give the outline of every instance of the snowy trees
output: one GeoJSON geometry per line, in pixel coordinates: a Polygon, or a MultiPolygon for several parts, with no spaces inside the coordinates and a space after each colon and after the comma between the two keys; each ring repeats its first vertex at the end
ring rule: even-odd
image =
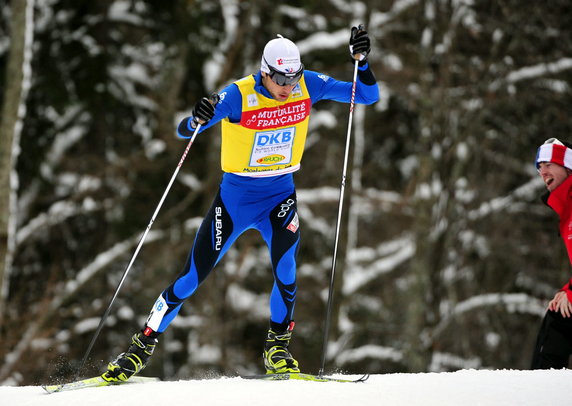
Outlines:
{"type": "MultiPolygon", "coordinates": [[[[24,154],[19,157],[13,265],[9,281],[8,306],[3,313],[0,381],[27,383],[73,373],[186,144],[174,138],[176,124],[198,98],[257,69],[263,44],[278,32],[299,43],[306,68],[351,81],[347,44],[352,23],[364,22],[374,41],[370,60],[384,93],[375,107],[357,108],[336,281],[335,311],[327,368],[379,372],[491,367],[526,368],[545,300],[569,278],[569,265],[555,231],[556,219],[536,198],[543,190],[532,164],[537,145],[550,136],[570,139],[572,48],[569,1],[559,0],[548,6],[536,2],[400,1],[353,3],[348,15],[346,2],[314,1],[297,6],[270,6],[263,2],[224,2],[80,1],[48,0],[35,3],[31,86],[20,141],[24,154]]],[[[183,310],[161,341],[147,372],[170,378],[260,368],[260,353],[268,316],[267,301],[272,280],[266,248],[256,233],[245,233],[183,310]]],[[[211,201],[220,176],[218,127],[198,137],[95,347],[88,368],[93,373],[126,346],[133,331],[140,328],[155,298],[183,266],[195,231],[211,201]]],[[[348,111],[347,105],[324,102],[315,106],[302,169],[296,176],[302,231],[294,353],[310,373],[318,368],[348,111]]],[[[10,75],[0,83],[7,107],[16,108],[20,97],[7,95],[9,86],[23,82],[10,75]]],[[[2,11],[0,29],[6,31],[21,2],[14,0],[2,11]]],[[[0,46],[2,69],[9,69],[6,46],[0,46]]],[[[2,190],[8,187],[5,166],[2,190]]]]}

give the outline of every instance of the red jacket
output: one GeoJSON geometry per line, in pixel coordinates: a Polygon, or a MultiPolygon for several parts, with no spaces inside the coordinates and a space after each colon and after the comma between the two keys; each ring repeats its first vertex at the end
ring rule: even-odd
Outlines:
{"type": "MultiPolygon", "coordinates": [[[[560,216],[560,233],[567,250],[569,259],[572,265],[572,176],[568,176],[566,180],[551,192],[547,200],[547,204],[560,216]]],[[[569,301],[572,303],[572,277],[561,290],[566,292],[569,301]]]]}

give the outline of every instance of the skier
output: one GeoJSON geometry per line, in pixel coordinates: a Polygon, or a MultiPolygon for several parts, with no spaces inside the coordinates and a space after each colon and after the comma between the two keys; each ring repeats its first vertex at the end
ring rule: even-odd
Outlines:
{"type": "MultiPolygon", "coordinates": [[[[539,147],[536,158],[536,166],[545,184],[548,191],[543,197],[543,201],[560,216],[560,233],[567,249],[569,259],[572,263],[572,215],[572,176],[568,176],[572,173],[572,145],[552,138],[539,147]]],[[[548,308],[539,331],[531,365],[531,369],[559,369],[568,367],[569,358],[572,353],[572,277],[549,303],[548,308]]]]}
{"type": "MultiPolygon", "coordinates": [[[[339,81],[322,74],[304,69],[297,46],[290,40],[279,35],[265,45],[258,73],[244,77],[221,90],[219,101],[214,105],[205,96],[196,104],[190,117],[184,118],[178,127],[178,136],[189,139],[199,124],[203,130],[222,120],[221,163],[223,174],[219,190],[197,233],[185,267],[173,283],[162,292],[156,301],[142,330],[133,335],[129,349],[110,362],[102,377],[108,381],[124,381],[145,368],[161,335],[178,313],[184,301],[193,294],[238,237],[248,229],[254,228],[260,232],[270,252],[274,282],[270,298],[270,322],[263,353],[264,365],[267,373],[300,373],[298,363],[288,349],[294,325],[293,317],[296,294],[296,270],[300,233],[293,173],[299,169],[307,133],[311,105],[324,99],[350,103],[353,83],[339,81]]],[[[352,61],[359,61],[355,98],[355,103],[370,104],[379,101],[379,87],[366,59],[370,51],[370,40],[367,32],[360,27],[351,28],[349,45],[352,61]]]]}

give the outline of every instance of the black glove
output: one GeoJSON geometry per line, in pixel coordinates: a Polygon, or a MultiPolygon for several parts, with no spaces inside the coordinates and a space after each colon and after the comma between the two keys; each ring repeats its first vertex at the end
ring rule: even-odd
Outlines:
{"type": "Polygon", "coordinates": [[[214,115],[215,111],[215,105],[219,102],[219,97],[217,93],[213,93],[210,98],[203,97],[197,102],[192,111],[192,117],[193,115],[192,125],[195,129],[198,124],[203,125],[207,124],[214,115]]]}
{"type": "Polygon", "coordinates": [[[358,27],[352,27],[350,39],[349,44],[350,53],[353,61],[359,60],[361,65],[365,64],[367,57],[371,50],[370,39],[367,32],[364,26],[360,24],[358,27]]]}

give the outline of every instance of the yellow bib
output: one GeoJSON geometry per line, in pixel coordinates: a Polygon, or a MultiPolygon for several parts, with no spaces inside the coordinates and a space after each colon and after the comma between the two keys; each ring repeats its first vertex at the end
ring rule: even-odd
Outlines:
{"type": "Polygon", "coordinates": [[[266,97],[254,90],[255,78],[251,75],[235,82],[238,87],[242,97],[242,115],[239,123],[231,123],[227,117],[222,122],[221,164],[223,172],[230,172],[240,175],[257,177],[262,176],[273,176],[298,170],[302,158],[308,127],[311,103],[303,76],[286,101],[280,102],[266,97]]]}

